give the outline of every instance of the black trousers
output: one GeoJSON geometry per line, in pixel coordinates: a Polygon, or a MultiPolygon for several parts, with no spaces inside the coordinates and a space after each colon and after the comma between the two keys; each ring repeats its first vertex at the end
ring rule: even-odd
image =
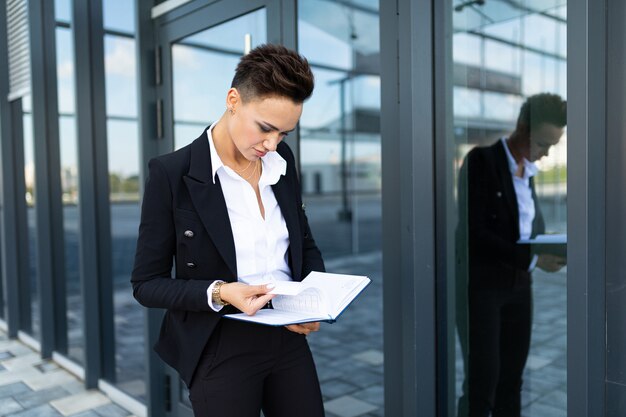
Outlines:
{"type": "Polygon", "coordinates": [[[468,376],[467,385],[469,417],[519,417],[521,410],[521,399],[522,377],[530,346],[532,318],[532,293],[529,285],[521,288],[503,289],[470,290],[468,294],[468,309],[469,313],[468,328],[468,376]]]}
{"type": "Polygon", "coordinates": [[[319,383],[313,359],[305,336],[291,332],[283,327],[272,327],[226,319],[222,319],[206,346],[189,388],[191,401],[195,417],[259,417],[261,409],[266,417],[324,417],[323,403],[319,383]]]}

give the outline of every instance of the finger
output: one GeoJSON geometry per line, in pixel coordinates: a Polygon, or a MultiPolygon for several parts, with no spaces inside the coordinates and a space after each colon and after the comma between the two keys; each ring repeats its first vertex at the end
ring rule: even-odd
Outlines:
{"type": "Polygon", "coordinates": [[[301,333],[300,328],[300,326],[296,325],[286,325],[288,326],[284,326],[289,330],[292,331],[292,332],[300,334],[301,333]]]}
{"type": "Polygon", "coordinates": [[[262,296],[252,299],[250,299],[249,305],[249,309],[245,312],[249,315],[253,315],[270,301],[274,296],[273,294],[267,294],[263,296],[262,296]]]}
{"type": "Polygon", "coordinates": [[[304,323],[301,325],[309,331],[318,331],[320,326],[320,323],[318,322],[313,322],[309,323],[304,323]]]}
{"type": "Polygon", "coordinates": [[[252,285],[248,286],[248,293],[256,295],[257,294],[266,294],[271,291],[275,288],[275,284],[271,283],[267,284],[259,285],[252,285]]]}

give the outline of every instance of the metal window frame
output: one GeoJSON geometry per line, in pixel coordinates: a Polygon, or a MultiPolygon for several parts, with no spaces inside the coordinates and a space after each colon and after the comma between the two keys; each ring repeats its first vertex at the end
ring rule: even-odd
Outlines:
{"type": "Polygon", "coordinates": [[[606,152],[607,80],[606,75],[607,53],[607,0],[569,0],[568,5],[568,67],[568,182],[577,186],[568,188],[568,211],[567,226],[568,230],[567,323],[567,353],[568,415],[572,417],[605,416],[606,340],[605,328],[606,322],[606,212],[606,152]]]}
{"type": "Polygon", "coordinates": [[[85,387],[96,388],[100,378],[114,382],[116,377],[115,366],[115,344],[111,248],[110,209],[109,194],[107,129],[105,95],[104,50],[104,38],[102,0],[87,0],[73,3],[73,38],[76,67],[85,70],[75,71],[76,101],[77,146],[78,150],[80,234],[79,251],[83,317],[83,331],[85,335],[85,387]]]}
{"type": "Polygon", "coordinates": [[[34,147],[35,177],[35,206],[37,234],[37,271],[38,293],[40,305],[41,353],[42,358],[51,358],[53,350],[67,351],[67,328],[63,228],[63,211],[61,195],[61,177],[58,114],[54,4],[45,0],[30,0],[28,4],[32,78],[31,80],[34,147]]]}
{"type": "Polygon", "coordinates": [[[626,341],[623,325],[626,317],[623,306],[624,296],[623,286],[625,281],[623,271],[626,263],[623,255],[626,242],[626,224],[624,214],[626,207],[626,196],[623,191],[626,174],[626,144],[624,140],[626,129],[622,116],[626,110],[626,77],[624,77],[624,65],[626,61],[626,32],[623,24],[626,19],[626,3],[620,0],[608,0],[607,27],[607,84],[611,87],[607,92],[607,131],[607,163],[606,194],[607,200],[606,223],[612,226],[606,230],[607,247],[606,260],[607,264],[606,269],[607,284],[606,289],[606,309],[607,325],[606,330],[607,350],[606,407],[606,416],[617,417],[624,414],[626,399],[626,387],[624,383],[624,365],[623,358],[626,341]]]}
{"type": "MultiPolygon", "coordinates": [[[[21,98],[9,102],[9,78],[8,61],[4,60],[0,65],[0,201],[2,208],[0,212],[0,251],[3,301],[2,306],[4,320],[7,326],[7,333],[10,338],[16,338],[23,322],[30,323],[30,293],[19,289],[30,280],[24,278],[26,261],[26,254],[24,250],[27,241],[24,237],[27,230],[24,199],[17,196],[23,195],[24,181],[23,137],[22,133],[22,109],[21,98]],[[15,114],[19,114],[19,122],[17,126],[13,122],[15,114]],[[22,312],[25,306],[29,306],[24,315],[22,312]]],[[[6,4],[0,8],[0,56],[8,56],[7,20],[6,4]]]]}
{"type": "Polygon", "coordinates": [[[381,32],[381,87],[382,91],[381,120],[382,149],[383,259],[383,296],[385,360],[385,415],[434,416],[436,412],[436,365],[435,240],[435,133],[433,99],[434,90],[433,31],[433,0],[399,0],[395,2],[380,2],[380,27],[389,29],[381,32]]]}

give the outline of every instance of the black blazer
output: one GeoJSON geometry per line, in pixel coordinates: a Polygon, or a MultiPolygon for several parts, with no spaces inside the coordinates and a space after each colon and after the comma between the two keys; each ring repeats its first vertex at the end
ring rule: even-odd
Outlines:
{"type": "MultiPolygon", "coordinates": [[[[469,279],[469,288],[507,288],[530,285],[531,275],[528,271],[532,255],[529,245],[523,245],[516,243],[520,238],[518,205],[516,195],[505,149],[502,140],[488,147],[476,147],[469,152],[465,159],[459,175],[458,197],[459,225],[457,231],[457,261],[460,267],[456,275],[466,273],[469,279]]],[[[542,233],[546,229],[536,194],[532,177],[530,183],[535,207],[535,216],[532,229],[532,236],[542,233]]]]}
{"type": "MultiPolygon", "coordinates": [[[[159,338],[153,348],[165,362],[177,370],[184,381],[189,385],[203,349],[221,316],[237,310],[229,305],[216,314],[208,305],[207,289],[215,279],[233,282],[237,280],[235,247],[226,205],[218,176],[213,184],[209,143],[205,131],[195,141],[177,151],[152,159],[149,163],[149,174],[146,180],[134,267],[131,280],[134,296],[143,306],[167,309],[162,324],[159,338]]],[[[310,231],[301,198],[300,187],[295,167],[294,155],[285,143],[279,143],[277,151],[287,162],[287,173],[272,187],[288,229],[290,243],[288,257],[293,279],[300,282],[310,271],[324,271],[324,263],[310,231]]]]}

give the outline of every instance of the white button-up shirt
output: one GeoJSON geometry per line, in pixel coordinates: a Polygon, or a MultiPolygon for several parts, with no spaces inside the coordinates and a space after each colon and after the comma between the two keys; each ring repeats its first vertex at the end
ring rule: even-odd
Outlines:
{"type": "MultiPolygon", "coordinates": [[[[249,183],[228,166],[224,165],[216,150],[212,136],[212,130],[217,121],[206,131],[210,148],[212,171],[212,179],[214,183],[218,175],[227,208],[235,246],[238,281],[252,285],[264,284],[274,281],[291,281],[291,272],[288,265],[287,252],[289,245],[288,229],[272,188],[286,172],[287,163],[277,152],[268,152],[262,159],[262,172],[258,185],[265,213],[265,219],[261,214],[255,191],[249,183]]],[[[219,311],[222,306],[214,306],[212,302],[213,283],[207,291],[208,302],[213,310],[219,311]]],[[[245,174],[250,174],[251,167],[245,174]]]]}
{"type": "MultiPolygon", "coordinates": [[[[507,156],[509,168],[513,179],[513,183],[517,201],[519,216],[519,225],[520,239],[524,240],[529,239],[532,233],[532,226],[536,212],[535,204],[532,195],[532,190],[530,186],[530,178],[536,175],[538,171],[537,165],[524,158],[523,162],[524,166],[523,176],[519,177],[515,175],[518,169],[518,165],[509,149],[506,138],[501,138],[507,156]]],[[[534,255],[529,270],[534,269],[537,259],[534,255]]]]}

